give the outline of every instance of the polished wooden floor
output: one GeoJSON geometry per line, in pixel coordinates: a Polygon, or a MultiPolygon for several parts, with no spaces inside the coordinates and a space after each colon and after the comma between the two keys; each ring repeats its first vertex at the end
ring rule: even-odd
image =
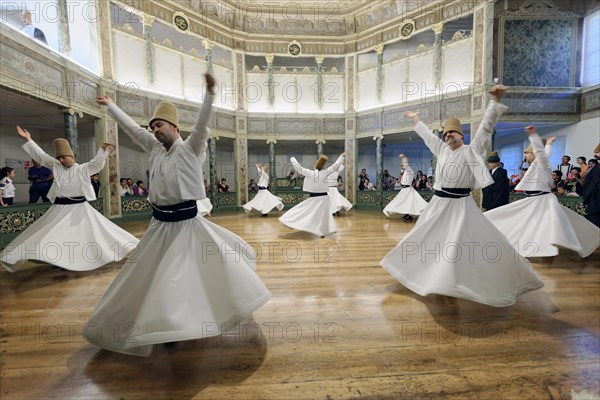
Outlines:
{"type": "MultiPolygon", "coordinates": [[[[458,399],[565,399],[600,395],[600,281],[600,250],[583,260],[568,250],[553,258],[531,260],[546,284],[543,289],[523,295],[514,307],[496,308],[442,296],[420,297],[401,285],[379,266],[379,261],[415,224],[398,218],[386,219],[381,212],[354,210],[338,218],[337,237],[323,239],[287,228],[278,222],[276,214],[267,218],[239,213],[219,214],[209,219],[251,241],[259,256],[258,273],[272,293],[272,299],[237,329],[220,337],[156,346],[150,358],[139,358],[100,350],[84,341],[80,333],[89,315],[123,263],[112,264],[88,273],[61,271],[40,263],[30,263],[15,274],[0,270],[1,350],[0,399],[458,399]]],[[[147,225],[147,221],[124,224],[129,231],[141,238],[147,225]]]]}

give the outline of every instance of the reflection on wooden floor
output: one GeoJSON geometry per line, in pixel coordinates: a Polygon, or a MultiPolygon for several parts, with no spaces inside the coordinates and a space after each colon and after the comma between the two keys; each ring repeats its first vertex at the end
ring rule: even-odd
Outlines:
{"type": "MultiPolygon", "coordinates": [[[[238,328],[221,337],[157,347],[148,359],[121,355],[96,348],[84,341],[80,333],[92,310],[123,264],[112,264],[95,271],[79,273],[52,269],[46,264],[30,263],[15,274],[0,270],[1,348],[0,398],[5,399],[302,399],[405,399],[428,398],[493,399],[530,399],[571,398],[572,393],[600,394],[599,308],[600,304],[600,250],[584,260],[566,250],[556,257],[532,260],[546,287],[525,295],[512,307],[494,308],[467,301],[440,296],[419,297],[398,283],[379,266],[379,261],[415,224],[398,218],[386,219],[381,212],[353,211],[336,219],[339,231],[335,239],[323,239],[287,228],[279,223],[275,214],[267,218],[239,213],[220,214],[210,219],[253,243],[259,257],[258,272],[274,297],[238,328]]],[[[146,221],[123,225],[139,238],[148,226],[146,221]]]]}

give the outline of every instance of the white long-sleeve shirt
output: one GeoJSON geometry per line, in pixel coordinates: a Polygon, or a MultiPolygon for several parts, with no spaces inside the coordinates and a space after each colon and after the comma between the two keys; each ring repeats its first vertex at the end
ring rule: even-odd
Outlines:
{"type": "Polygon", "coordinates": [[[315,193],[324,193],[328,192],[329,185],[328,184],[328,178],[332,173],[337,172],[344,162],[344,156],[340,155],[336,162],[326,169],[320,170],[316,169],[312,170],[301,166],[293,156],[290,160],[295,169],[299,174],[304,176],[303,190],[306,192],[315,193]]]}
{"type": "Polygon", "coordinates": [[[47,196],[49,200],[53,203],[57,197],[62,197],[71,198],[83,196],[89,201],[97,199],[91,182],[91,176],[101,171],[105,164],[109,151],[99,148],[96,156],[88,162],[83,164],[75,164],[69,168],[65,167],[55,158],[45,153],[32,139],[21,146],[31,158],[43,165],[52,169],[54,179],[47,196]]]}
{"type": "Polygon", "coordinates": [[[259,176],[258,186],[267,188],[269,184],[269,176],[262,168],[257,166],[257,168],[259,176]]]}
{"type": "Polygon", "coordinates": [[[151,203],[161,206],[177,204],[189,200],[198,200],[206,198],[205,188],[202,179],[202,164],[206,158],[207,142],[210,133],[207,126],[212,107],[213,95],[207,94],[197,116],[190,135],[186,140],[180,138],[176,140],[168,151],[155,137],[152,133],[141,127],[115,104],[111,102],[108,107],[108,112],[131,138],[137,144],[145,151],[150,153],[149,168],[149,194],[148,198],[151,203]]]}
{"type": "Polygon", "coordinates": [[[548,145],[544,146],[539,136],[537,135],[530,135],[529,138],[531,144],[536,158],[530,165],[521,181],[516,185],[515,190],[520,191],[539,191],[550,192],[553,183],[552,174],[552,167],[550,163],[551,147],[548,145]],[[549,155],[548,149],[550,149],[550,153],[549,155]]]}
{"type": "Polygon", "coordinates": [[[344,165],[341,165],[339,169],[331,174],[329,175],[327,179],[328,187],[337,187],[337,181],[338,177],[343,171],[345,167],[344,165]]]}
{"type": "Polygon", "coordinates": [[[476,133],[472,137],[469,145],[465,145],[453,150],[441,139],[434,135],[424,123],[420,121],[415,125],[415,131],[424,141],[431,151],[438,159],[436,166],[434,189],[439,191],[443,188],[468,188],[472,190],[487,187],[494,182],[484,161],[484,157],[493,132],[493,128],[499,116],[503,114],[508,107],[492,100],[487,107],[484,117],[476,133]]]}
{"type": "Polygon", "coordinates": [[[401,178],[400,183],[403,186],[410,186],[412,183],[414,179],[415,174],[414,172],[408,163],[408,159],[407,158],[403,158],[402,160],[402,164],[404,169],[404,173],[403,173],[401,178]]]}

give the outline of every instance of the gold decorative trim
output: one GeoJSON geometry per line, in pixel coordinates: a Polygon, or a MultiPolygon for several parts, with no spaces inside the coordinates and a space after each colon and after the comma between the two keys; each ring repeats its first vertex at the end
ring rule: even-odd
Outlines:
{"type": "Polygon", "coordinates": [[[300,43],[298,41],[294,40],[288,44],[288,53],[294,57],[299,56],[302,52],[302,47],[300,43]]]}
{"type": "Polygon", "coordinates": [[[407,39],[411,37],[414,32],[416,28],[415,21],[411,19],[407,19],[400,24],[399,32],[402,39],[407,39]]]}
{"type": "Polygon", "coordinates": [[[182,12],[178,11],[173,14],[173,23],[176,28],[180,30],[185,32],[189,30],[190,26],[190,21],[186,14],[182,12]]]}

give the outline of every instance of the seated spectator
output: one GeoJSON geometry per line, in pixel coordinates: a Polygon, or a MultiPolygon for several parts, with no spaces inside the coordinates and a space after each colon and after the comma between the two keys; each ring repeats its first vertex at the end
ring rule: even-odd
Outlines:
{"type": "Polygon", "coordinates": [[[133,182],[132,178],[128,178],[126,179],[127,183],[127,184],[131,190],[131,193],[134,193],[135,189],[135,186],[133,182]]]}
{"type": "Polygon", "coordinates": [[[369,178],[365,178],[363,182],[363,189],[360,190],[372,191],[376,191],[377,190],[375,186],[369,181],[369,178]]]}
{"type": "Polygon", "coordinates": [[[387,188],[386,190],[390,191],[394,190],[395,182],[395,178],[392,176],[390,176],[387,188]]]}
{"type": "Polygon", "coordinates": [[[580,196],[582,196],[583,190],[583,185],[584,179],[581,173],[581,167],[573,167],[570,174],[569,178],[564,181],[570,186],[570,190],[576,193],[580,196]]]}
{"type": "Polygon", "coordinates": [[[231,188],[228,186],[225,178],[222,178],[219,184],[218,185],[218,191],[221,192],[229,192],[229,188],[231,188]]]}
{"type": "Polygon", "coordinates": [[[551,189],[552,193],[556,193],[557,187],[560,182],[564,182],[562,178],[563,174],[562,171],[558,170],[554,170],[552,173],[553,185],[552,183],[551,189]]]}
{"type": "Polygon", "coordinates": [[[120,181],[120,195],[122,196],[126,196],[133,195],[133,191],[127,183],[127,179],[125,178],[121,178],[120,181]]]}
{"type": "Polygon", "coordinates": [[[390,184],[391,174],[390,176],[388,169],[384,170],[382,177],[382,189],[386,191],[389,190],[390,184]]]}
{"type": "Polygon", "coordinates": [[[561,196],[579,197],[577,193],[571,191],[569,186],[564,182],[566,181],[561,181],[561,182],[557,184],[557,188],[556,195],[561,196]]]}
{"type": "Polygon", "coordinates": [[[144,187],[144,185],[143,181],[139,180],[136,183],[136,184],[133,189],[134,196],[135,195],[144,196],[148,196],[148,192],[147,188],[144,187]]]}
{"type": "MultiPolygon", "coordinates": [[[[359,176],[359,187],[360,187],[362,183],[364,187],[364,180],[368,178],[368,175],[366,169],[363,168],[360,173],[359,176]]],[[[365,189],[361,189],[359,190],[363,190],[365,189]]]]}
{"type": "Polygon", "coordinates": [[[248,191],[251,192],[258,192],[258,187],[254,179],[251,179],[249,184],[248,187],[248,191]]]}
{"type": "Polygon", "coordinates": [[[583,178],[587,172],[588,168],[587,164],[586,163],[586,157],[581,156],[577,158],[576,161],[581,172],[580,173],[580,174],[583,178]]]}
{"type": "Polygon", "coordinates": [[[401,176],[399,176],[398,179],[395,180],[394,189],[396,191],[398,191],[402,189],[401,178],[401,176]]]}
{"type": "Polygon", "coordinates": [[[433,189],[433,178],[432,176],[428,176],[427,178],[426,185],[426,190],[428,191],[432,191],[433,189]]]}
{"type": "Polygon", "coordinates": [[[95,174],[91,176],[91,183],[93,187],[96,197],[99,197],[100,187],[101,185],[99,179],[99,174],[95,174]]]}

